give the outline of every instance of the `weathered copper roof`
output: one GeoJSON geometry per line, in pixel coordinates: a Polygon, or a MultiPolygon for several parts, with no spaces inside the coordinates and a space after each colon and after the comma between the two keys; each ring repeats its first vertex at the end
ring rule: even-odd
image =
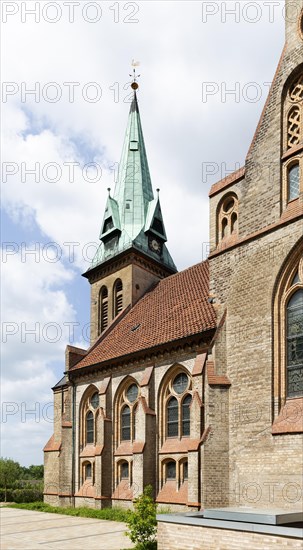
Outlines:
{"type": "Polygon", "coordinates": [[[100,234],[101,243],[87,272],[129,249],[135,249],[140,251],[157,262],[168,268],[172,272],[177,272],[176,267],[165,244],[167,239],[165,231],[163,218],[158,195],[155,199],[154,197],[143,134],[137,98],[135,92],[130,109],[122,153],[113,197],[109,194],[106,206],[100,234]],[[149,234],[159,238],[162,244],[160,255],[149,246],[149,234]]]}
{"type": "Polygon", "coordinates": [[[173,341],[177,341],[216,328],[216,315],[213,307],[209,302],[209,268],[208,261],[204,261],[179,273],[173,275],[162,280],[151,290],[144,295],[125,315],[121,314],[121,319],[108,328],[88,351],[86,356],[69,370],[73,371],[80,368],[106,362],[145,350],[149,350],[173,341]]]}

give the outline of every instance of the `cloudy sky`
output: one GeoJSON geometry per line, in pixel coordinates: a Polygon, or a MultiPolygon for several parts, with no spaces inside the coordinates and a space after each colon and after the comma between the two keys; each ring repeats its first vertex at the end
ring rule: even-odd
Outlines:
{"type": "Polygon", "coordinates": [[[170,252],[180,270],[206,257],[208,237],[208,192],[211,184],[242,166],[284,44],[284,2],[230,2],[182,1],[90,2],[83,1],[2,2],[2,204],[2,347],[2,417],[3,439],[1,454],[26,465],[43,461],[42,448],[52,433],[51,388],[61,377],[64,370],[64,350],[67,343],[87,347],[87,325],[89,321],[89,283],[80,276],[88,267],[97,243],[108,186],[114,188],[129,108],[131,60],[140,60],[139,104],[153,187],[159,187],[170,252]]]}

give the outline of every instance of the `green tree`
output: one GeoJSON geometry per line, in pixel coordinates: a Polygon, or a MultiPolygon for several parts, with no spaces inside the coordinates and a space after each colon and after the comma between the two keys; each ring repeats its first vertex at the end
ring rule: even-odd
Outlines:
{"type": "Polygon", "coordinates": [[[21,467],[21,474],[20,476],[22,480],[38,480],[43,479],[44,472],[44,468],[43,465],[31,465],[27,468],[28,467],[21,467]]]}
{"type": "Polygon", "coordinates": [[[144,550],[156,548],[156,529],[157,523],[156,519],[157,505],[154,501],[152,496],[153,492],[152,486],[149,485],[144,488],[144,492],[134,500],[134,511],[130,512],[127,522],[129,530],[127,534],[133,542],[137,544],[137,548],[144,550]]]}
{"type": "Polygon", "coordinates": [[[0,486],[4,488],[5,494],[5,503],[7,500],[7,489],[13,486],[14,482],[19,479],[21,471],[20,464],[16,462],[11,459],[4,458],[0,458],[0,486]]]}

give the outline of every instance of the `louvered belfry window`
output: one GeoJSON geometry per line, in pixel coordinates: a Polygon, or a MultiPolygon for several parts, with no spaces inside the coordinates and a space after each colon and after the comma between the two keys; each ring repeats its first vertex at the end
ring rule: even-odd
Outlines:
{"type": "Polygon", "coordinates": [[[102,288],[100,292],[100,331],[101,333],[107,328],[108,324],[108,291],[106,287],[102,287],[102,288]]]}
{"type": "Polygon", "coordinates": [[[123,307],[123,286],[122,282],[119,278],[115,283],[114,288],[114,317],[115,317],[122,311],[123,307]]]}

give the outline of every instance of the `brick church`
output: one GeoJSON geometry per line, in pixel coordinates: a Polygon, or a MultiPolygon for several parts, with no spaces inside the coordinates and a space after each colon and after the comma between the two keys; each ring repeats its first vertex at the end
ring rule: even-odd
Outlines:
{"type": "Polygon", "coordinates": [[[128,507],[147,484],[152,484],[157,502],[177,511],[198,511],[206,507],[236,506],[278,507],[288,509],[302,504],[303,352],[303,17],[301,10],[296,18],[286,18],[286,42],[270,91],[243,168],[210,188],[210,253],[207,260],[178,273],[167,244],[164,219],[158,193],[152,186],[136,94],[137,82],[133,81],[134,94],[130,109],[116,188],[107,198],[100,234],[100,246],[85,276],[91,287],[91,343],[88,351],[67,345],[64,376],[53,388],[55,407],[54,433],[45,447],[45,502],[62,506],[89,506],[97,508],[116,505],[128,507]]]}

